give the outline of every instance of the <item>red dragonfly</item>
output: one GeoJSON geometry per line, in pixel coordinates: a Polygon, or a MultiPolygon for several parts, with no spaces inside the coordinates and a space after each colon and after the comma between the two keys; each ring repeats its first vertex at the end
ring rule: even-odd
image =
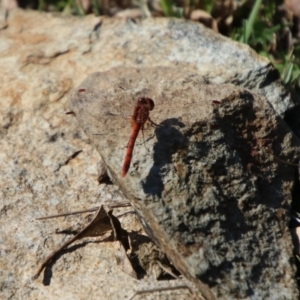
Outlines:
{"type": "MultiPolygon", "coordinates": [[[[102,136],[96,142],[104,157],[108,158],[113,164],[118,163],[118,159],[115,154],[120,146],[120,141],[127,140],[130,134],[126,153],[122,168],[122,177],[126,176],[129,170],[137,137],[141,129],[144,137],[144,124],[148,121],[155,126],[159,126],[152,121],[149,117],[150,111],[154,110],[154,101],[147,96],[138,98],[136,103],[131,96],[123,97],[120,94],[117,99],[109,96],[104,96],[100,93],[95,92],[91,89],[80,88],[72,101],[74,108],[81,124],[85,126],[84,130],[92,135],[102,136]],[[123,113],[126,113],[128,108],[132,109],[134,107],[131,117],[132,129],[131,134],[127,131],[128,125],[128,121],[123,113]],[[80,119],[85,119],[81,122],[80,119]],[[133,105],[131,101],[135,102],[133,105]]],[[[184,110],[183,114],[181,110],[172,108],[170,104],[174,99],[168,102],[163,98],[155,100],[159,106],[159,112],[154,113],[162,120],[167,119],[169,115],[173,118],[182,118],[184,123],[188,123],[190,118],[197,119],[199,113],[194,107],[194,102],[188,104],[182,103],[184,110]],[[162,117],[161,113],[166,112],[166,116],[162,117]]],[[[210,100],[214,104],[220,104],[219,100],[210,100]]],[[[67,114],[75,114],[75,111],[71,111],[67,114]]],[[[207,101],[203,101],[205,104],[207,101]]]]}
{"type": "Polygon", "coordinates": [[[128,143],[127,150],[122,170],[122,177],[125,177],[129,169],[132,157],[134,147],[136,139],[141,128],[143,131],[144,125],[147,120],[151,122],[152,125],[157,126],[159,126],[150,119],[149,114],[149,112],[154,109],[154,102],[151,98],[145,97],[143,97],[138,99],[136,106],[135,106],[133,114],[131,118],[132,127],[132,132],[128,143]]]}
{"type": "MultiPolygon", "coordinates": [[[[127,146],[127,150],[124,161],[122,169],[122,177],[125,177],[129,170],[133,154],[133,151],[135,144],[139,131],[144,129],[144,124],[148,121],[154,126],[159,126],[152,121],[149,117],[149,112],[154,109],[154,102],[151,98],[147,97],[142,97],[137,100],[133,111],[133,115],[131,117],[132,130],[127,146]]],[[[111,112],[102,106],[100,109],[103,113],[98,116],[103,120],[109,117],[117,116],[116,114],[111,112]]],[[[85,95],[87,90],[83,88],[78,90],[78,94],[85,95]]],[[[69,111],[65,114],[71,114],[75,115],[75,112],[69,111]]],[[[118,129],[126,125],[121,122],[118,129]]],[[[113,121],[108,122],[116,125],[113,121]]],[[[95,112],[97,109],[91,109],[95,112]]]]}

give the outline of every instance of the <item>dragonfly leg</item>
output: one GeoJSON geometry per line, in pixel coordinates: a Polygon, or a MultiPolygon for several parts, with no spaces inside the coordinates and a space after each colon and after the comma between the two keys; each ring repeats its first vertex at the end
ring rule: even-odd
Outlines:
{"type": "Polygon", "coordinates": [[[161,126],[153,122],[150,118],[149,116],[148,118],[149,123],[150,121],[151,126],[155,127],[159,127],[161,126]]]}
{"type": "Polygon", "coordinates": [[[144,135],[144,125],[142,125],[141,129],[143,138],[143,143],[145,148],[149,153],[149,149],[146,147],[144,135]]]}

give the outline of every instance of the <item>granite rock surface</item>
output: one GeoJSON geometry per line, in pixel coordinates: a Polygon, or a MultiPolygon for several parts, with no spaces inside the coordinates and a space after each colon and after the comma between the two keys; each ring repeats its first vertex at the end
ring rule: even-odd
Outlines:
{"type": "MultiPolygon", "coordinates": [[[[147,277],[138,281],[124,273],[116,266],[115,253],[118,249],[114,243],[100,243],[98,239],[89,239],[87,244],[81,241],[62,254],[38,280],[31,280],[38,266],[47,255],[69,238],[61,233],[80,229],[86,221],[84,216],[63,218],[45,221],[35,221],[38,217],[97,206],[107,200],[114,201],[125,200],[118,186],[100,185],[98,180],[102,175],[101,158],[73,116],[66,116],[68,96],[89,74],[106,71],[116,66],[140,68],[165,66],[174,67],[178,77],[184,69],[197,74],[212,84],[231,84],[249,89],[258,95],[255,99],[265,96],[279,115],[284,116],[296,106],[278,80],[278,75],[268,60],[260,57],[248,47],[237,43],[218,35],[198,24],[181,20],[159,19],[136,20],[99,18],[91,15],[81,18],[19,10],[10,11],[8,15],[4,10],[0,10],[0,58],[2,85],[0,92],[0,135],[1,139],[0,180],[1,185],[0,208],[1,240],[0,247],[1,283],[0,296],[4,299],[85,299],[87,295],[91,299],[126,299],[137,289],[162,285],[177,285],[176,281],[160,282],[147,277]]],[[[291,256],[286,227],[279,230],[277,225],[284,223],[277,221],[275,234],[269,239],[272,246],[288,250],[282,262],[286,267],[290,265],[284,260],[291,256]],[[276,234],[287,239],[287,245],[281,248],[282,243],[272,245],[276,234]]],[[[142,229],[135,216],[131,214],[121,220],[128,231],[142,229]]],[[[293,280],[283,277],[292,295],[297,293],[293,280]]],[[[290,198],[283,200],[283,220],[285,220],[290,198]]],[[[293,149],[287,149],[284,159],[293,157],[293,149]]],[[[292,279],[294,270],[292,266],[284,269],[292,279]]],[[[290,178],[285,186],[284,194],[292,183],[290,178]]],[[[276,208],[281,201],[275,192],[276,208]]],[[[185,172],[184,163],[180,167],[182,177],[185,172]]],[[[286,173],[286,166],[279,167],[286,173]]],[[[184,294],[176,299],[190,296],[184,294]]],[[[268,225],[273,226],[273,217],[268,225]]],[[[149,297],[158,297],[156,292],[149,297]]],[[[123,160],[123,153],[117,166],[123,160]]],[[[282,142],[289,144],[292,139],[282,142]]],[[[187,98],[188,108],[192,109],[187,98]]]]}

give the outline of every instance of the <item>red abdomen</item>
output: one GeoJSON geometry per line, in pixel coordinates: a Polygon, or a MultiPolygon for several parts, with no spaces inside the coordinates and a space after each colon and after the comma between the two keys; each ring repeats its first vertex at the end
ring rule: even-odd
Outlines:
{"type": "Polygon", "coordinates": [[[128,146],[125,158],[123,165],[122,172],[122,177],[125,177],[129,169],[132,157],[134,147],[135,143],[137,137],[142,124],[137,123],[135,122],[133,126],[132,134],[131,135],[128,144],[128,146]]]}

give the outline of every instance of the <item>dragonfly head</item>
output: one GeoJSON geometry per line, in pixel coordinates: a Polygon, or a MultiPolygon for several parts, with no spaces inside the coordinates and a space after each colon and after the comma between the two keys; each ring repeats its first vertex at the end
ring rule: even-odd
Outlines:
{"type": "Polygon", "coordinates": [[[139,98],[138,101],[137,106],[142,107],[142,106],[144,107],[148,107],[146,108],[150,111],[153,110],[153,109],[155,105],[154,106],[154,102],[151,98],[145,97],[141,97],[143,98],[139,98]]]}

